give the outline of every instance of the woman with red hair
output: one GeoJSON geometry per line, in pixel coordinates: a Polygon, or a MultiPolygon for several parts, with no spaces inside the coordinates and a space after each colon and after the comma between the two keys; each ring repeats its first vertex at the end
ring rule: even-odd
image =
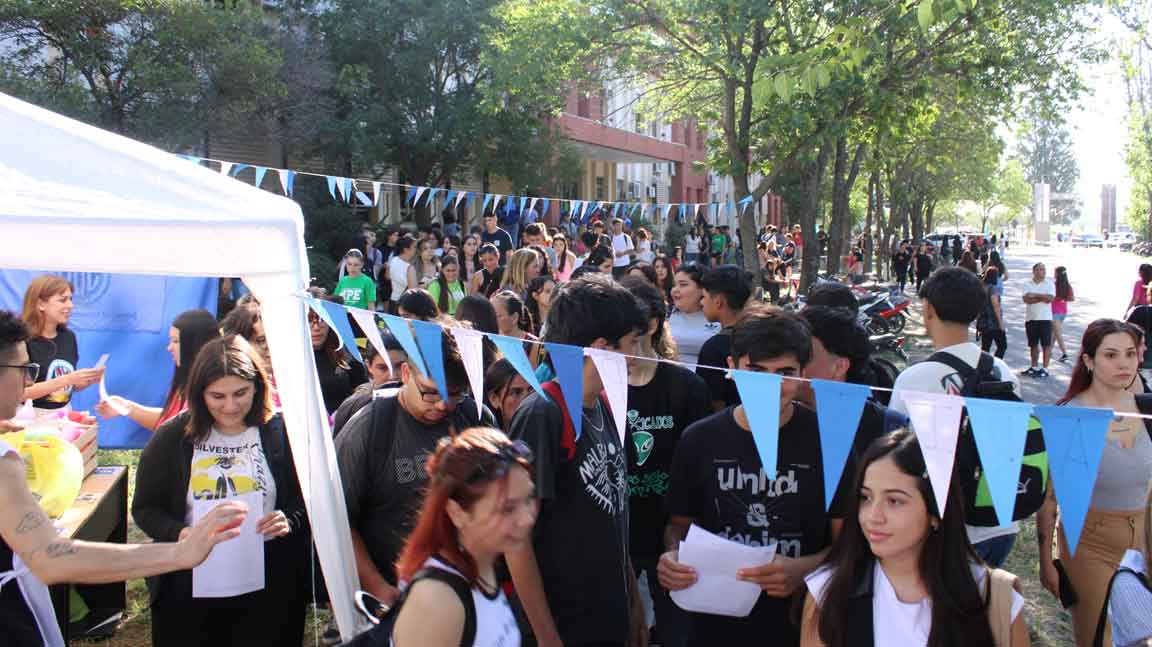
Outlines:
{"type": "Polygon", "coordinates": [[[466,625],[475,632],[470,644],[480,647],[519,647],[520,635],[515,618],[496,577],[495,561],[505,552],[529,543],[539,507],[532,478],[531,451],[522,441],[513,442],[499,430],[477,427],[441,441],[426,465],[430,478],[419,519],[397,563],[398,580],[409,583],[393,629],[392,644],[396,647],[456,647],[463,642],[466,625]],[[465,584],[471,597],[464,597],[465,584]]]}

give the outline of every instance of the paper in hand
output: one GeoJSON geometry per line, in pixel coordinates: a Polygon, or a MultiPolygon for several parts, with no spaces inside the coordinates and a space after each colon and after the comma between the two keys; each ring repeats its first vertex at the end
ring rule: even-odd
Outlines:
{"type": "MultiPolygon", "coordinates": [[[[216,545],[204,562],[192,569],[192,598],[230,597],[265,589],[264,552],[264,537],[257,531],[259,520],[263,515],[263,492],[247,492],[229,498],[247,504],[249,512],[240,528],[240,535],[216,545]]],[[[198,521],[224,500],[193,500],[193,520],[198,521]]]]}
{"type": "Polygon", "coordinates": [[[736,617],[748,617],[761,594],[760,585],[738,579],[737,574],[740,569],[762,566],[773,561],[777,547],[775,543],[767,547],[749,546],[720,537],[693,525],[690,529],[685,541],[680,543],[678,562],[696,569],[697,582],[686,589],[670,592],[672,600],[682,609],[695,612],[736,617]]]}
{"type": "MultiPolygon", "coordinates": [[[[98,387],[100,400],[108,405],[113,411],[122,416],[128,416],[131,410],[110,397],[106,387],[105,378],[107,374],[101,375],[98,387]]],[[[104,368],[109,357],[108,353],[101,356],[94,368],[99,369],[104,368]]]]}

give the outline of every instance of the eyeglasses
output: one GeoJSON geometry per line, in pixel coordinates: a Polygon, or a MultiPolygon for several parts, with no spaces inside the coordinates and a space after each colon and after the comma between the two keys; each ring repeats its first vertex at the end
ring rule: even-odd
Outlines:
{"type": "Polygon", "coordinates": [[[465,480],[465,484],[471,485],[483,480],[494,480],[504,477],[513,465],[518,464],[522,461],[531,464],[534,459],[534,455],[530,447],[524,441],[518,440],[501,447],[498,453],[492,456],[490,460],[476,466],[471,475],[465,480]]]}
{"type": "Polygon", "coordinates": [[[436,404],[445,401],[448,406],[453,407],[459,404],[468,394],[462,391],[455,394],[449,393],[449,397],[446,401],[442,398],[438,389],[434,389],[430,391],[426,391],[417,385],[416,387],[420,394],[423,401],[428,404],[436,404]]]}
{"type": "Polygon", "coordinates": [[[327,323],[318,317],[310,316],[308,318],[309,326],[311,327],[320,328],[327,327],[327,323]]]}
{"type": "Polygon", "coordinates": [[[37,380],[40,373],[40,365],[36,363],[21,364],[23,365],[0,364],[0,368],[14,368],[23,369],[26,375],[26,379],[33,382],[37,380]]]}

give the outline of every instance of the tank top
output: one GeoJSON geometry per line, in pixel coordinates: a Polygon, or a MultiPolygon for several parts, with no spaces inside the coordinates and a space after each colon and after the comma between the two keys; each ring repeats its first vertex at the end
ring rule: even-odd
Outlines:
{"type": "MultiPolygon", "coordinates": [[[[471,591],[476,615],[476,635],[473,643],[474,647],[519,647],[521,643],[521,636],[512,610],[503,590],[499,590],[494,596],[490,596],[476,587],[472,587],[471,591]]],[[[431,567],[450,572],[463,577],[458,570],[434,557],[425,561],[425,567],[431,567]]]]}
{"type": "Polygon", "coordinates": [[[497,268],[495,272],[488,272],[488,270],[482,268],[480,271],[482,277],[479,289],[480,293],[487,298],[490,298],[499,288],[503,275],[504,268],[502,266],[497,268]]]}
{"type": "MultiPolygon", "coordinates": [[[[56,619],[48,589],[27,567],[7,544],[0,537],[0,627],[4,632],[3,644],[15,647],[64,647],[64,641],[56,619]]],[[[17,451],[4,440],[0,439],[0,457],[17,451]]]]}

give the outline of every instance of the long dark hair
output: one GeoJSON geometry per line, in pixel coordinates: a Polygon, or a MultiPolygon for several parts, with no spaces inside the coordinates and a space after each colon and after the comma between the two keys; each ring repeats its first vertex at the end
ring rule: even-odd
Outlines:
{"type": "Polygon", "coordinates": [[[439,287],[439,294],[436,305],[438,306],[440,312],[445,313],[449,312],[451,302],[451,298],[448,281],[445,277],[443,270],[447,265],[456,265],[458,268],[458,277],[456,281],[464,292],[464,284],[462,279],[460,278],[463,274],[463,268],[461,263],[454,256],[448,255],[441,259],[441,271],[435,280],[439,287]]]}
{"type": "Polygon", "coordinates": [[[1143,333],[1135,325],[1115,319],[1104,318],[1093,321],[1084,331],[1076,363],[1066,392],[1056,403],[1065,404],[1088,389],[1092,385],[1093,376],[1085,361],[1085,356],[1094,358],[1102,342],[1106,336],[1117,333],[1123,333],[1131,336],[1135,344],[1139,348],[1143,333]]]}
{"type": "Polygon", "coordinates": [[[215,318],[207,310],[197,309],[186,311],[177,316],[171,325],[179,332],[180,348],[180,361],[175,369],[165,401],[164,410],[168,411],[176,399],[183,398],[187,401],[185,393],[192,367],[200,350],[207,342],[220,336],[220,332],[215,318]]]}
{"type": "Polygon", "coordinates": [[[844,526],[825,563],[833,571],[819,604],[819,637],[826,647],[843,647],[851,642],[850,601],[878,565],[859,522],[859,495],[867,469],[878,460],[889,457],[902,472],[916,478],[918,492],[925,502],[929,515],[940,520],[938,528],[929,532],[922,546],[919,561],[919,574],[931,601],[932,620],[927,647],[959,647],[973,645],[992,645],[994,640],[986,614],[987,602],[972,574],[971,563],[981,561],[968,542],[958,487],[950,487],[946,515],[940,516],[916,435],[906,430],[898,430],[874,440],[861,459],[854,480],[853,499],[856,503],[844,518],[844,526]]]}
{"type": "Polygon", "coordinates": [[[539,292],[550,282],[555,284],[556,282],[551,275],[541,275],[529,281],[525,293],[525,305],[527,309],[529,317],[529,321],[533,328],[527,331],[537,335],[540,333],[540,326],[543,322],[539,303],[534,295],[539,292]]]}
{"type": "Polygon", "coordinates": [[[646,309],[646,320],[657,319],[657,325],[651,339],[651,344],[656,354],[661,358],[675,360],[678,356],[678,351],[676,343],[667,326],[667,308],[660,290],[654,286],[645,279],[630,275],[622,276],[620,283],[631,292],[646,309]]]}
{"type": "Polygon", "coordinates": [[[666,304],[671,303],[671,290],[674,284],[674,276],[675,272],[670,261],[665,257],[656,257],[652,262],[653,272],[658,264],[663,265],[667,271],[665,280],[662,283],[657,277],[656,286],[663,292],[666,304]]]}
{"type": "Polygon", "coordinates": [[[557,252],[557,266],[556,270],[558,273],[562,273],[566,270],[568,261],[567,260],[568,253],[570,252],[569,243],[567,236],[559,232],[552,237],[553,246],[557,239],[562,240],[564,244],[564,253],[557,252]]]}
{"type": "Polygon", "coordinates": [[[230,335],[204,343],[193,365],[187,387],[187,406],[190,413],[184,436],[193,443],[202,441],[209,436],[214,420],[204,400],[206,388],[215,381],[231,376],[250,382],[254,388],[253,401],[243,421],[250,426],[259,426],[270,420],[274,412],[267,377],[260,361],[247,341],[238,335],[230,335]]]}
{"type": "Polygon", "coordinates": [[[472,324],[473,329],[481,332],[494,334],[499,332],[496,314],[494,308],[489,300],[481,296],[473,294],[467,296],[458,303],[455,318],[472,324]]]}
{"type": "MultiPolygon", "coordinates": [[[[347,371],[350,367],[349,359],[346,359],[347,351],[341,348],[341,341],[338,334],[333,327],[329,326],[325,339],[320,348],[314,348],[313,352],[323,352],[333,367],[347,371]]],[[[338,296],[329,295],[323,288],[311,287],[306,290],[313,298],[328,301],[343,305],[343,299],[338,296]]],[[[309,311],[307,316],[310,323],[318,320],[324,322],[316,312],[309,311]]]]}
{"type": "MultiPolygon", "coordinates": [[[[413,288],[405,291],[397,302],[397,309],[403,309],[409,317],[426,321],[432,321],[438,319],[441,313],[435,301],[427,290],[420,288],[413,288]]],[[[447,290],[443,288],[441,295],[445,294],[447,290]]]]}
{"type": "Polygon", "coordinates": [[[1067,269],[1063,266],[1057,266],[1055,269],[1055,298],[1062,301],[1068,301],[1074,297],[1074,293],[1067,276],[1067,269]]]}

